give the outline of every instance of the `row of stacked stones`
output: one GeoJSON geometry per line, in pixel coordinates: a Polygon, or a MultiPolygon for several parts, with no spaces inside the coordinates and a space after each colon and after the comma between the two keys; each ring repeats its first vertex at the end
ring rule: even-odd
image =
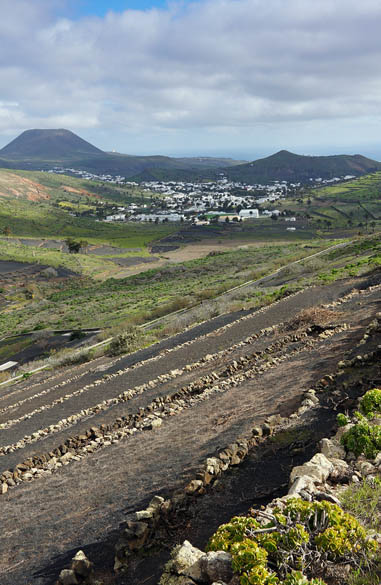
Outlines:
{"type": "MultiPolygon", "coordinates": [[[[215,484],[221,474],[233,465],[238,465],[246,456],[250,448],[273,433],[276,426],[286,422],[280,417],[271,417],[263,425],[253,428],[250,438],[243,437],[219,453],[218,457],[208,458],[203,468],[194,480],[190,481],[182,493],[178,493],[168,500],[156,495],[146,509],[133,513],[127,520],[127,526],[116,546],[115,571],[122,571],[127,568],[131,555],[142,550],[154,539],[162,524],[171,514],[180,513],[186,509],[186,503],[189,498],[202,495],[210,485],[215,484]]],[[[300,496],[307,500],[325,499],[338,503],[333,484],[348,481],[357,482],[364,476],[380,475],[381,469],[381,455],[377,456],[373,462],[367,461],[362,455],[356,459],[351,453],[346,455],[340,443],[341,435],[348,429],[344,428],[338,431],[334,439],[322,439],[321,444],[321,451],[305,464],[293,469],[290,478],[289,494],[269,504],[268,510],[291,497],[300,496]]],[[[226,553],[203,553],[185,541],[183,545],[177,548],[161,579],[161,585],[194,585],[193,575],[198,583],[229,584],[231,571],[230,556],[226,553]]],[[[297,412],[290,416],[291,420],[297,418],[308,410],[320,404],[315,389],[310,389],[305,392],[303,401],[297,412]]],[[[367,367],[367,363],[375,359],[378,350],[339,363],[339,367],[367,367]]],[[[340,369],[337,374],[324,376],[314,388],[326,391],[329,387],[335,392],[336,377],[341,373],[340,369]]],[[[369,326],[363,338],[358,345],[363,345],[370,336],[379,333],[381,326],[381,313],[369,326]]],[[[359,378],[358,384],[363,387],[363,382],[359,378]]]]}
{"type": "MultiPolygon", "coordinates": [[[[369,481],[381,476],[381,453],[378,453],[374,460],[367,460],[363,454],[356,458],[353,453],[346,453],[340,442],[341,437],[348,427],[341,427],[331,439],[325,438],[320,441],[320,451],[304,464],[293,468],[290,477],[289,489],[287,495],[272,501],[264,510],[264,514],[271,514],[276,507],[281,509],[290,497],[299,497],[308,501],[320,501],[325,500],[340,505],[339,495],[341,490],[351,482],[356,483],[366,477],[369,481]]],[[[172,551],[171,559],[166,566],[159,585],[232,585],[238,583],[233,576],[230,553],[221,551],[205,553],[191,545],[187,540],[172,551]]],[[[371,530],[371,535],[381,546],[381,534],[371,530]]],[[[374,424],[381,423],[375,419],[374,424]]]]}
{"type": "MultiPolygon", "coordinates": [[[[274,500],[266,507],[264,513],[271,514],[276,507],[282,509],[290,498],[299,497],[307,501],[318,501],[327,500],[340,506],[340,491],[349,484],[357,483],[365,478],[370,481],[381,477],[381,452],[378,452],[373,460],[367,459],[363,454],[356,457],[354,453],[346,451],[341,443],[341,437],[354,425],[351,423],[339,428],[333,437],[321,439],[319,446],[319,452],[304,464],[293,468],[290,474],[288,494],[274,500]]],[[[182,545],[175,547],[158,585],[236,585],[237,582],[231,571],[231,554],[222,551],[205,553],[191,545],[187,540],[182,545]],[[209,561],[213,566],[213,571],[205,571],[209,561]]],[[[381,346],[379,344],[376,351],[356,356],[352,359],[340,361],[337,375],[323,377],[315,387],[321,390],[334,389],[336,379],[345,367],[367,367],[368,362],[379,359],[381,346]]],[[[381,312],[368,326],[358,346],[364,345],[371,336],[376,340],[381,331],[381,312]]],[[[313,390],[309,390],[305,403],[305,408],[311,407],[308,401],[316,403],[318,400],[313,390]]],[[[381,532],[370,531],[370,535],[381,545],[381,532]]],[[[370,424],[381,425],[381,418],[374,418],[370,424]]],[[[363,385],[361,378],[357,384],[363,385]]],[[[298,411],[303,412],[303,405],[298,411]]]]}
{"type": "MultiPolygon", "coordinates": [[[[155,496],[146,509],[132,513],[127,519],[127,524],[116,546],[114,571],[123,571],[127,569],[132,556],[150,545],[154,539],[160,538],[161,529],[170,517],[183,513],[194,497],[202,496],[211,486],[216,484],[223,473],[233,466],[239,465],[246,457],[251,449],[271,435],[287,421],[280,416],[276,415],[268,418],[264,424],[253,427],[250,437],[241,437],[220,452],[217,457],[207,458],[205,463],[195,477],[188,483],[183,491],[175,494],[169,499],[165,499],[159,496],[155,496]]],[[[318,405],[319,401],[313,389],[309,389],[305,394],[301,405],[293,418],[300,416],[309,409],[318,405]]]]}
{"type": "MultiPolygon", "coordinates": [[[[117,418],[113,423],[91,428],[83,434],[71,437],[62,444],[50,452],[37,455],[27,459],[19,464],[12,470],[5,471],[0,477],[0,494],[6,493],[10,487],[14,487],[23,481],[30,481],[52,473],[73,460],[78,460],[100,448],[116,442],[140,430],[150,430],[160,426],[164,417],[175,413],[194,404],[198,399],[211,393],[225,391],[231,386],[235,386],[246,378],[251,377],[253,373],[259,373],[276,366],[280,361],[291,358],[292,352],[263,364],[259,366],[250,367],[251,361],[256,362],[263,352],[255,352],[251,355],[242,357],[237,361],[233,361],[221,374],[212,373],[189,384],[173,394],[165,397],[157,398],[145,408],[141,408],[138,413],[117,418]]],[[[304,330],[297,335],[293,334],[270,346],[270,351],[276,351],[289,341],[299,341],[306,338],[307,334],[304,330]]],[[[128,401],[132,395],[143,392],[148,387],[152,387],[152,383],[148,383],[125,392],[111,401],[128,401]]],[[[44,429],[34,434],[36,440],[49,434],[50,429],[44,429]]],[[[180,370],[174,370],[165,375],[165,380],[176,378],[180,370]]],[[[9,452],[15,450],[16,446],[11,447],[3,447],[4,452],[9,452]]],[[[308,407],[309,402],[303,402],[303,408],[308,407]]],[[[308,339],[304,344],[313,342],[308,339]]],[[[303,348],[297,348],[294,353],[299,351],[303,348]]],[[[203,361],[208,361],[208,355],[203,361]]],[[[161,382],[164,376],[159,376],[161,382]]]]}

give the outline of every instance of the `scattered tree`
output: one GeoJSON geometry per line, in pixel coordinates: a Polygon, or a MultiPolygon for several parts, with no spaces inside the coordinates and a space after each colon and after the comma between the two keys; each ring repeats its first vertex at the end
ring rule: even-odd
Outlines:
{"type": "Polygon", "coordinates": [[[84,240],[76,240],[70,237],[65,240],[65,242],[69,250],[69,253],[79,253],[80,251],[88,246],[88,242],[84,240]]]}

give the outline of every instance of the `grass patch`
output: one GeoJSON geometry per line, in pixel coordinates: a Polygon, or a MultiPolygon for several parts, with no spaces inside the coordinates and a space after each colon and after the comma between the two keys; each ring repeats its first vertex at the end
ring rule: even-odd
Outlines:
{"type": "Polygon", "coordinates": [[[375,480],[369,481],[365,479],[358,483],[350,486],[340,494],[340,500],[345,510],[355,516],[365,526],[369,529],[373,529],[377,531],[381,531],[381,478],[376,478],[375,480]]]}
{"type": "MultiPolygon", "coordinates": [[[[0,316],[0,331],[5,333],[12,330],[16,332],[22,329],[32,329],[38,324],[43,324],[45,328],[111,327],[130,322],[140,323],[151,320],[184,307],[198,303],[200,299],[210,299],[228,289],[247,281],[254,267],[264,273],[270,272],[281,264],[306,255],[310,252],[298,243],[279,246],[266,246],[226,252],[217,256],[204,258],[174,265],[170,264],[162,268],[148,270],[128,278],[118,279],[109,278],[103,282],[95,282],[87,278],[79,280],[70,279],[51,288],[47,287],[40,292],[36,301],[32,301],[18,308],[9,306],[0,316]]],[[[65,254],[66,262],[82,263],[82,273],[86,270],[102,271],[104,259],[83,255],[73,255],[65,254]]],[[[280,294],[277,290],[265,294],[270,302],[280,294]]],[[[57,252],[52,252],[57,256],[49,260],[57,262],[63,255],[57,252]]]]}
{"type": "Polygon", "coordinates": [[[145,247],[151,242],[164,237],[176,231],[178,226],[169,224],[107,223],[84,217],[74,217],[61,209],[53,207],[45,202],[34,202],[5,199],[1,201],[0,214],[0,233],[8,226],[13,236],[37,238],[43,238],[64,239],[68,237],[86,240],[90,243],[104,243],[123,248],[134,248],[145,247]]]}
{"type": "Polygon", "coordinates": [[[278,449],[284,449],[290,447],[294,442],[301,443],[305,443],[310,439],[312,435],[312,431],[306,428],[301,429],[290,428],[292,429],[285,429],[278,432],[274,435],[269,438],[268,441],[278,449]]]}

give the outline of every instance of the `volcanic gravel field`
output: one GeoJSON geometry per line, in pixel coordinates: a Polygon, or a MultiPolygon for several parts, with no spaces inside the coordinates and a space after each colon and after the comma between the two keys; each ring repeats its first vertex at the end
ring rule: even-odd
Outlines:
{"type": "MultiPolygon", "coordinates": [[[[54,582],[60,572],[79,548],[98,552],[98,565],[106,554],[111,558],[111,546],[117,530],[129,512],[143,508],[154,494],[165,495],[184,486],[195,474],[201,463],[271,415],[290,416],[301,404],[303,393],[325,375],[336,371],[338,362],[359,343],[367,326],[380,310],[381,273],[370,276],[307,289],[254,313],[244,312],[221,316],[131,355],[119,358],[100,358],[91,363],[39,375],[16,385],[4,386],[0,391],[0,476],[33,457],[52,452],[60,447],[76,437],[84,445],[89,445],[88,431],[95,428],[92,446],[61,466],[48,465],[44,457],[25,475],[25,468],[15,480],[10,473],[7,492],[0,495],[0,585],[46,585],[54,582]],[[332,314],[331,321],[318,326],[282,327],[301,311],[324,305],[332,314]],[[102,424],[114,429],[100,439],[97,433],[102,424]],[[150,423],[159,418],[162,424],[154,429],[150,423]]],[[[255,491],[260,473],[242,485],[254,491],[237,495],[236,499],[246,501],[255,491]]],[[[143,572],[119,583],[143,583],[143,572]]],[[[317,440],[327,429],[322,423],[314,430],[317,440]]],[[[254,473],[249,464],[235,475],[254,473]]],[[[200,541],[208,531],[199,526],[200,541]]],[[[233,510],[227,500],[227,512],[233,510]]]]}

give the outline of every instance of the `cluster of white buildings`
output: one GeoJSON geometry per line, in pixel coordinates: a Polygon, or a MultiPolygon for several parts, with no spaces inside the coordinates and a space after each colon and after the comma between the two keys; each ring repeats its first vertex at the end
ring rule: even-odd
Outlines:
{"type": "MultiPolygon", "coordinates": [[[[220,180],[200,183],[168,181],[155,181],[145,182],[140,185],[145,192],[158,194],[153,204],[156,214],[138,214],[134,217],[139,221],[151,221],[154,216],[160,220],[164,216],[166,221],[182,221],[205,222],[209,220],[204,216],[216,215],[220,221],[225,220],[229,215],[236,216],[236,220],[255,219],[259,217],[258,207],[266,202],[273,202],[285,196],[291,186],[285,182],[268,185],[249,185],[239,182],[232,182],[224,178],[220,180]]],[[[300,185],[292,185],[293,189],[300,185]]]]}
{"type": "MultiPolygon", "coordinates": [[[[206,224],[212,221],[242,221],[250,219],[257,219],[261,216],[279,215],[279,211],[275,210],[269,211],[262,208],[265,203],[273,203],[289,194],[296,194],[300,187],[300,183],[275,182],[267,185],[258,184],[250,185],[240,182],[233,182],[222,176],[218,180],[205,182],[165,181],[152,181],[140,183],[140,188],[150,196],[150,202],[147,197],[139,206],[135,203],[124,206],[112,207],[109,214],[102,220],[109,222],[123,222],[127,221],[146,222],[182,222],[206,224]]],[[[137,188],[138,183],[126,180],[125,177],[106,174],[98,175],[86,171],[69,168],[56,167],[46,172],[53,173],[75,175],[84,179],[120,184],[137,188]]]]}
{"type": "MultiPolygon", "coordinates": [[[[126,182],[126,178],[124,176],[107,174],[96,174],[83,170],[76,169],[70,168],[54,167],[53,169],[50,169],[46,172],[54,174],[63,174],[76,176],[83,179],[87,180],[91,180],[103,182],[107,182],[115,184],[123,184],[126,182]]],[[[128,184],[137,186],[139,184],[132,182],[128,184]]]]}
{"type": "Polygon", "coordinates": [[[318,184],[330,184],[345,181],[351,180],[357,178],[353,175],[344,175],[346,176],[339,177],[335,177],[331,179],[327,179],[319,178],[314,179],[310,178],[309,180],[310,182],[314,182],[318,184]]]}

